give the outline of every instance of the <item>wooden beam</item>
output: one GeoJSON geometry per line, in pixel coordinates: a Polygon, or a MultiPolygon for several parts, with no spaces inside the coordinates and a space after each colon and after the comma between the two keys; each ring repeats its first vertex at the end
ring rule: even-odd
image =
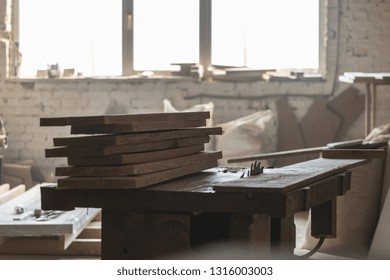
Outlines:
{"type": "Polygon", "coordinates": [[[109,124],[97,125],[75,126],[71,126],[71,134],[95,134],[126,133],[135,132],[156,131],[177,129],[195,127],[201,127],[206,125],[206,119],[200,119],[198,120],[177,120],[173,121],[145,122],[140,122],[128,124],[109,124]]]}
{"type": "Polygon", "coordinates": [[[127,154],[113,155],[98,157],[85,157],[81,158],[79,157],[75,158],[71,157],[68,157],[68,165],[79,166],[97,166],[118,165],[131,164],[144,163],[158,161],[162,160],[175,158],[179,157],[193,154],[198,153],[204,150],[204,146],[202,143],[201,145],[197,145],[171,149],[162,150],[147,152],[131,153],[127,154]]]}
{"type": "Polygon", "coordinates": [[[173,158],[155,161],[134,164],[106,166],[77,166],[57,167],[55,172],[56,176],[90,177],[109,177],[124,176],[145,174],[187,166],[200,164],[204,161],[210,161],[222,158],[222,152],[198,152],[200,153],[173,158]]]}
{"type": "Polygon", "coordinates": [[[4,204],[9,201],[13,199],[26,191],[26,186],[24,185],[19,185],[6,192],[0,195],[0,205],[4,204]]]}
{"type": "Polygon", "coordinates": [[[134,114],[103,115],[91,116],[64,117],[50,118],[40,118],[40,126],[69,126],[67,125],[76,126],[96,125],[113,124],[128,124],[136,122],[157,122],[166,121],[187,120],[191,120],[206,119],[210,118],[210,112],[172,112],[168,113],[156,113],[134,114]]]}
{"type": "Polygon", "coordinates": [[[200,172],[206,169],[212,168],[217,166],[217,160],[211,161],[202,161],[198,164],[181,167],[142,175],[118,177],[87,177],[83,178],[77,177],[73,177],[58,179],[58,188],[69,189],[131,189],[140,188],[166,181],[186,175],[200,172]]]}
{"type": "Polygon", "coordinates": [[[2,194],[9,191],[10,189],[10,185],[6,183],[7,184],[4,184],[0,185],[0,194],[2,194]]]}
{"type": "Polygon", "coordinates": [[[245,156],[228,159],[228,163],[236,163],[240,162],[253,161],[267,159],[271,159],[276,158],[293,156],[298,155],[313,154],[317,153],[318,154],[326,147],[316,147],[312,148],[308,148],[300,149],[270,153],[258,154],[250,156],[245,156]]]}
{"type": "Polygon", "coordinates": [[[108,135],[87,136],[69,137],[65,137],[53,138],[53,142],[54,146],[100,146],[125,145],[157,141],[193,137],[205,136],[214,135],[222,135],[222,127],[205,127],[203,128],[195,128],[175,130],[160,131],[150,132],[134,133],[130,134],[108,135]]]}
{"type": "Polygon", "coordinates": [[[48,149],[45,150],[45,157],[69,157],[74,158],[97,157],[104,156],[121,154],[136,153],[169,149],[184,147],[188,146],[208,143],[210,139],[208,135],[205,136],[191,137],[175,139],[171,139],[159,141],[155,141],[142,143],[135,143],[127,145],[117,145],[98,147],[94,146],[88,147],[89,146],[75,147],[63,147],[48,149]]]}
{"type": "Polygon", "coordinates": [[[324,158],[343,159],[384,159],[386,158],[386,154],[385,150],[381,149],[326,149],[321,151],[321,156],[324,158]]]}
{"type": "MultiPolygon", "coordinates": [[[[325,146],[316,147],[300,149],[284,151],[269,153],[238,157],[236,158],[232,158],[228,159],[228,163],[233,163],[258,160],[275,158],[293,156],[298,155],[313,154],[323,152],[321,151],[332,149],[339,149],[345,147],[352,147],[362,145],[363,141],[362,139],[357,139],[355,140],[351,140],[339,142],[330,143],[325,146]]],[[[367,146],[367,148],[371,148],[371,144],[365,144],[361,147],[367,146]]]]}

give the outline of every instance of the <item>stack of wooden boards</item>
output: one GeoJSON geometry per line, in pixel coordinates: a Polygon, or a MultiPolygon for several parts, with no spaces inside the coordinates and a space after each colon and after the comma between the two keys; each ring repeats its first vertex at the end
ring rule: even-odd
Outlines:
{"type": "Polygon", "coordinates": [[[101,238],[101,232],[100,209],[90,208],[79,208],[69,211],[44,211],[40,210],[41,206],[40,187],[45,184],[38,184],[27,190],[25,185],[20,185],[10,188],[10,184],[2,184],[0,187],[0,252],[1,258],[13,258],[9,255],[22,255],[26,256],[37,255],[61,255],[61,258],[68,256],[75,256],[79,257],[83,256],[94,257],[100,256],[101,238]]]}
{"type": "Polygon", "coordinates": [[[54,148],[45,150],[46,157],[67,157],[68,166],[56,168],[56,176],[64,177],[58,179],[58,187],[63,188],[140,188],[218,166],[216,161],[222,158],[222,152],[204,152],[204,144],[208,142],[211,135],[221,135],[223,130],[219,127],[205,127],[206,121],[210,116],[210,112],[177,112],[173,113],[135,114],[52,118],[41,118],[40,126],[71,126],[70,134],[83,134],[82,136],[55,138],[53,140],[54,148]]]}

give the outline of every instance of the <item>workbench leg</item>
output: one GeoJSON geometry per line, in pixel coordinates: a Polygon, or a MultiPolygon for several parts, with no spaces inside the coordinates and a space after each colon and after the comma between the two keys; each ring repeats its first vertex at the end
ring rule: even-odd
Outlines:
{"type": "Polygon", "coordinates": [[[316,206],[311,209],[311,235],[316,238],[322,238],[320,237],[331,238],[336,238],[336,220],[337,218],[336,213],[337,209],[336,205],[336,198],[316,206]]]}
{"type": "Polygon", "coordinates": [[[123,259],[157,259],[162,258],[182,252],[188,253],[190,250],[188,235],[189,235],[189,219],[183,215],[151,214],[135,213],[122,210],[102,209],[102,232],[101,259],[112,259],[116,260],[123,259]]]}
{"type": "Polygon", "coordinates": [[[267,255],[271,254],[271,219],[268,215],[262,214],[253,214],[252,217],[252,222],[249,227],[249,242],[250,246],[255,248],[262,254],[267,255]]]}
{"type": "Polygon", "coordinates": [[[296,244],[296,230],[294,222],[294,215],[282,218],[271,218],[271,245],[272,253],[278,258],[289,258],[293,257],[296,244]]]}

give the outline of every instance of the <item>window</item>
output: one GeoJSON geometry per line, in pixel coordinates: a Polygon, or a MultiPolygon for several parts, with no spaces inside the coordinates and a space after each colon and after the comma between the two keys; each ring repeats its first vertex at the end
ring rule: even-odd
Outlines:
{"type": "Polygon", "coordinates": [[[320,0],[195,0],[191,1],[169,0],[127,0],[128,4],[131,8],[129,14],[133,16],[133,25],[128,31],[128,35],[134,47],[133,52],[131,46],[123,49],[129,51],[128,60],[124,62],[124,72],[132,74],[140,70],[172,70],[172,63],[201,63],[204,67],[215,66],[256,68],[254,69],[304,70],[312,73],[318,71],[320,58],[320,0]],[[141,33],[150,40],[143,40],[139,39],[141,33]],[[159,66],[154,64],[161,60],[159,66]],[[142,23],[138,18],[145,19],[142,23]],[[169,58],[167,52],[172,52],[169,58]],[[171,24],[171,28],[166,27],[171,24]],[[140,65],[140,61],[145,62],[140,65]]]}
{"type": "Polygon", "coordinates": [[[20,71],[20,76],[35,76],[37,71],[47,69],[49,65],[58,64],[61,69],[75,69],[75,72],[87,76],[112,75],[121,75],[122,69],[121,51],[122,43],[121,35],[122,17],[121,1],[117,0],[32,0],[19,0],[19,50],[22,55],[20,71]]]}
{"type": "Polygon", "coordinates": [[[172,69],[172,63],[197,63],[199,59],[199,0],[143,0],[134,2],[134,70],[167,70],[172,69]]]}
{"type": "Polygon", "coordinates": [[[314,72],[321,68],[320,61],[321,54],[320,39],[321,30],[320,17],[320,0],[136,0],[29,0],[19,0],[20,51],[23,57],[19,76],[35,75],[38,69],[47,69],[48,65],[58,63],[61,69],[72,68],[86,76],[101,76],[130,75],[149,70],[159,74],[165,74],[178,69],[177,64],[202,64],[206,70],[211,66],[218,67],[247,67],[257,69],[302,69],[306,71],[314,72]]]}
{"type": "Polygon", "coordinates": [[[319,1],[307,0],[223,0],[212,0],[212,64],[239,66],[262,69],[297,69],[318,68],[319,54],[319,1]]]}

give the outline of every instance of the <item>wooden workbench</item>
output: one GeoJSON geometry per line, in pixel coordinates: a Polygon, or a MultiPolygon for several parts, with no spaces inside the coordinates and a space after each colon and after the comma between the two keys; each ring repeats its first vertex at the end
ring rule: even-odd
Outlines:
{"type": "Polygon", "coordinates": [[[339,81],[351,84],[356,84],[361,83],[366,84],[365,103],[365,135],[368,135],[371,131],[376,125],[376,105],[377,85],[390,85],[390,72],[376,73],[349,72],[345,72],[343,75],[339,76],[339,81]]]}
{"type": "Polygon", "coordinates": [[[295,245],[295,236],[294,213],[312,209],[312,234],[316,237],[335,237],[336,197],[344,194],[350,187],[351,168],[366,163],[366,160],[319,159],[313,160],[275,169],[265,169],[263,174],[240,179],[243,169],[216,168],[141,189],[113,189],[70,188],[62,189],[55,185],[41,187],[42,209],[68,210],[77,207],[85,207],[102,208],[102,238],[101,259],[153,259],[164,258],[187,250],[189,258],[196,258],[197,248],[209,243],[232,244],[236,242],[250,246],[255,239],[265,258],[275,257],[292,258],[295,245]]]}

